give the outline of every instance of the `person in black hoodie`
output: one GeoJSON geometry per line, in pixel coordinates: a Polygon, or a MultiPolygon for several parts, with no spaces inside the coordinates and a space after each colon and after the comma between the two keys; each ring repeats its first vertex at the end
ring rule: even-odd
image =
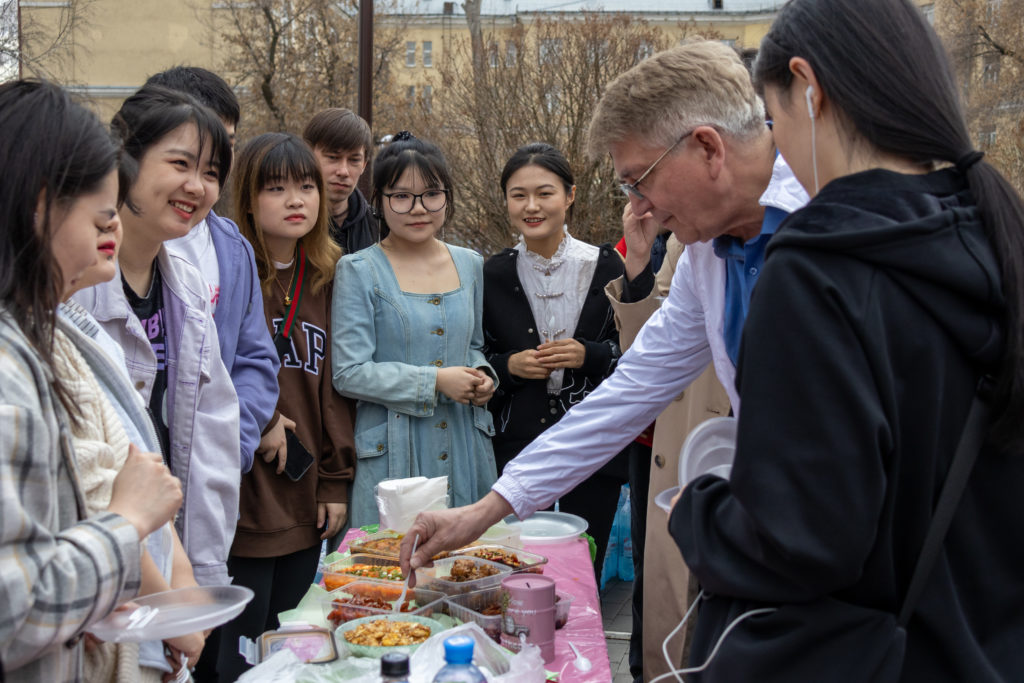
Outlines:
{"type": "Polygon", "coordinates": [[[357,186],[360,178],[369,165],[373,147],[370,127],[361,117],[346,108],[329,108],[314,115],[305,128],[303,138],[313,150],[324,178],[330,216],[330,236],[347,254],[358,251],[377,242],[379,235],[367,201],[357,186]]]}
{"type": "Polygon", "coordinates": [[[777,146],[814,199],[784,222],[770,245],[765,267],[753,295],[740,351],[737,384],[743,406],[731,479],[705,475],[686,485],[670,516],[671,532],[704,591],[690,665],[702,671],[688,681],[1011,681],[1024,676],[1024,517],[1019,510],[1024,481],[1024,205],[1009,184],[973,148],[959,104],[959,91],[941,44],[917,7],[907,0],[792,0],[781,12],[763,42],[754,70],[773,118],[777,146]],[[994,378],[986,436],[934,564],[903,628],[895,627],[958,443],[983,375],[994,378]],[[829,630],[827,621],[853,614],[874,628],[829,630]]]}
{"type": "MultiPolygon", "coordinates": [[[[576,192],[570,165],[560,151],[543,142],[521,146],[506,162],[500,181],[513,228],[521,234],[518,244],[491,257],[484,265],[483,331],[486,357],[498,376],[498,388],[488,405],[495,422],[494,451],[499,473],[523,448],[589,394],[613,370],[621,353],[611,308],[603,292],[604,286],[624,273],[623,261],[610,245],[594,246],[571,237],[566,223],[576,192]]],[[[560,500],[560,510],[584,516],[597,546],[595,566],[601,568],[615,513],[619,489],[628,476],[627,449],[560,500]]]]}

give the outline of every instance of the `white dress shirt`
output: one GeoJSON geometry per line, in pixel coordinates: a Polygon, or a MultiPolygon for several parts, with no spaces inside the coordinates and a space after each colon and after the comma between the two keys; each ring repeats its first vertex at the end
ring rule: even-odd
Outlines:
{"type": "MultiPolygon", "coordinates": [[[[550,259],[528,249],[522,237],[514,248],[519,254],[517,260],[517,272],[530,306],[538,333],[543,342],[571,338],[578,325],[583,305],[591,284],[600,252],[599,248],[576,239],[569,234],[567,227],[563,226],[564,237],[550,259]]],[[[559,394],[562,388],[564,369],[558,369],[551,372],[547,381],[547,391],[551,394],[559,394]]]]}
{"type": "MultiPolygon", "coordinates": [[[[723,335],[726,264],[714,254],[711,242],[688,245],[679,261],[667,298],[639,332],[631,347],[619,360],[615,372],[507,465],[492,489],[508,501],[520,519],[546,507],[594,473],[645,429],[667,405],[697,378],[711,360],[718,377],[728,392],[734,413],[739,416],[739,398],[735,388],[735,368],[726,351],[723,335]]],[[[774,163],[772,178],[759,203],[791,212],[803,206],[809,199],[780,155],[774,163]]]]}

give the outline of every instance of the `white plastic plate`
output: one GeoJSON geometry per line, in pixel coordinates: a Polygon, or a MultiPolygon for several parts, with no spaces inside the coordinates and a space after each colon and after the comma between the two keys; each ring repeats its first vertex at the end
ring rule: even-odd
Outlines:
{"type": "Polygon", "coordinates": [[[729,478],[735,453],[737,422],[734,417],[718,417],[704,421],[690,432],[682,447],[679,462],[678,479],[680,486],[684,486],[703,474],[711,474],[725,479],[729,478]]]}
{"type": "Polygon", "coordinates": [[[172,638],[218,626],[229,621],[239,614],[255,594],[247,587],[229,585],[185,588],[158,593],[133,599],[138,608],[115,611],[86,629],[102,640],[110,642],[139,642],[172,638]]]}
{"type": "Polygon", "coordinates": [[[655,504],[667,513],[671,513],[671,499],[679,492],[681,487],[677,486],[661,492],[655,498],[655,504]]]}
{"type": "Polygon", "coordinates": [[[505,522],[510,526],[519,528],[521,542],[540,545],[563,543],[574,539],[587,530],[588,524],[586,520],[579,516],[564,512],[540,511],[525,520],[520,521],[513,515],[505,518],[505,522]]]}

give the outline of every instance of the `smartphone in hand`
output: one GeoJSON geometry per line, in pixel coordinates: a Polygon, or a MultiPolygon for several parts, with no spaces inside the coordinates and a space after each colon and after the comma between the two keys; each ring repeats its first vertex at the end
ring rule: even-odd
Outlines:
{"type": "Polygon", "coordinates": [[[314,457],[309,451],[301,442],[292,430],[286,429],[287,451],[287,460],[285,466],[284,473],[293,481],[299,481],[305,474],[312,465],[314,461],[314,457]]]}

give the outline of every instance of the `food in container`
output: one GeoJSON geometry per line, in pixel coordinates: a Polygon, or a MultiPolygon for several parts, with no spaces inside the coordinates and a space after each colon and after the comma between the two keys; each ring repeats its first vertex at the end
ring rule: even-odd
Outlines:
{"type": "Polygon", "coordinates": [[[323,570],[323,579],[325,587],[329,592],[356,580],[363,579],[371,579],[385,581],[400,582],[404,581],[397,559],[361,554],[354,554],[327,565],[323,570]]]}
{"type": "Polygon", "coordinates": [[[444,626],[437,621],[424,617],[407,614],[387,614],[356,619],[343,624],[339,627],[337,632],[339,639],[344,641],[348,649],[356,656],[379,657],[388,652],[396,651],[410,653],[432,635],[444,630],[444,626]]]}
{"type": "Polygon", "coordinates": [[[417,586],[442,592],[449,595],[470,592],[499,585],[503,577],[511,574],[511,568],[501,564],[473,557],[449,557],[434,561],[434,566],[417,569],[417,586]]]}
{"type": "MultiPolygon", "coordinates": [[[[401,595],[402,584],[369,580],[361,580],[349,583],[331,592],[328,598],[322,602],[326,618],[336,627],[345,622],[364,617],[392,613],[394,604],[401,595]]],[[[409,588],[399,612],[420,616],[430,617],[436,610],[440,611],[445,595],[439,592],[417,588],[409,588]]]]}
{"type": "Polygon", "coordinates": [[[571,594],[560,591],[556,591],[555,614],[555,629],[561,629],[567,623],[571,607],[575,597],[571,594]]]}
{"type": "Polygon", "coordinates": [[[400,545],[404,534],[391,530],[384,530],[351,541],[348,546],[351,553],[356,554],[368,554],[385,557],[398,558],[400,553],[400,545]]]}
{"type": "Polygon", "coordinates": [[[475,557],[502,564],[511,568],[513,572],[524,572],[543,573],[543,566],[548,560],[544,556],[519,549],[515,549],[498,544],[481,544],[460,549],[446,553],[447,557],[475,557]]]}
{"type": "Polygon", "coordinates": [[[431,629],[427,626],[418,622],[389,620],[381,618],[376,620],[361,624],[354,629],[344,632],[345,639],[350,643],[358,645],[380,647],[404,646],[418,644],[426,641],[431,636],[431,629]]]}
{"type": "Polygon", "coordinates": [[[507,603],[507,593],[498,586],[482,590],[447,597],[446,602],[450,616],[463,622],[476,622],[495,642],[499,642],[502,625],[502,614],[504,607],[507,603]]]}

